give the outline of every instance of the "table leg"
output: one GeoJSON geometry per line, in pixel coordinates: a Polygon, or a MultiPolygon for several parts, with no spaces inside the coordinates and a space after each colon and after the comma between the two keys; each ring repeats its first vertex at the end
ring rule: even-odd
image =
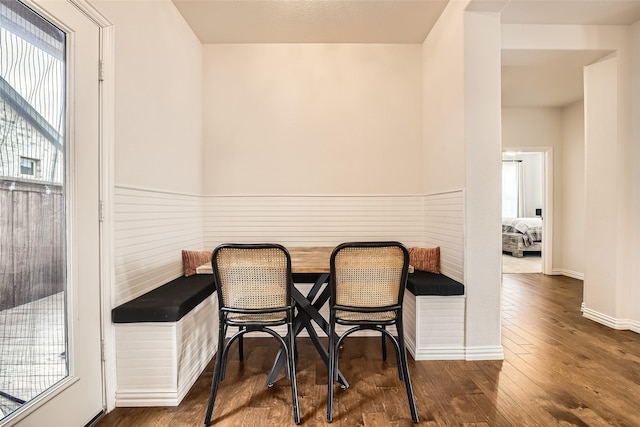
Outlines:
{"type": "MultiPolygon", "coordinates": [[[[319,291],[328,279],[328,273],[323,273],[314,284],[306,297],[296,287],[292,291],[292,296],[296,302],[298,310],[296,317],[293,324],[293,331],[297,335],[305,328],[308,332],[313,344],[327,366],[329,359],[328,350],[324,347],[311,322],[313,320],[328,335],[330,331],[329,324],[322,316],[319,311],[329,298],[329,290],[325,288],[318,296],[319,291]],[[311,303],[317,296],[318,298],[312,303],[311,303]]],[[[266,387],[272,387],[285,361],[285,355],[279,349],[274,364],[266,381],[266,387]]],[[[342,374],[338,371],[338,380],[344,389],[350,386],[342,374]]]]}

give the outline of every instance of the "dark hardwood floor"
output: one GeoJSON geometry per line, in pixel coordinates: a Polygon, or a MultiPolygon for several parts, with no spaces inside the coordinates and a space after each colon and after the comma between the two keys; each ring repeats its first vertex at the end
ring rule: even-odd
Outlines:
{"type": "MultiPolygon", "coordinates": [[[[409,361],[421,426],[640,426],[640,335],[629,331],[616,331],[583,318],[580,311],[582,299],[582,282],[570,278],[537,274],[504,274],[503,279],[502,314],[505,361],[409,361]]],[[[379,338],[350,338],[342,351],[340,368],[352,385],[347,391],[336,388],[333,426],[412,426],[403,384],[398,380],[392,351],[387,363],[381,362],[379,338]]],[[[293,425],[289,382],[281,377],[271,390],[262,386],[277,349],[273,339],[255,338],[245,341],[245,363],[237,362],[237,354],[231,355],[226,379],[221,383],[212,424],[223,426],[272,426],[293,425]]],[[[119,426],[202,426],[211,382],[212,367],[211,363],[178,407],[117,408],[99,421],[96,427],[119,426]]],[[[299,342],[298,381],[302,424],[309,426],[326,425],[326,369],[308,339],[300,338],[299,342]]]]}

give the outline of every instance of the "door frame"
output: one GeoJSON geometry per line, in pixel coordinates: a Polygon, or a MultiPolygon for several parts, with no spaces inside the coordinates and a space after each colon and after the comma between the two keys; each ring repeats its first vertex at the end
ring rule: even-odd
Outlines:
{"type": "MultiPolygon", "coordinates": [[[[113,202],[115,109],[114,105],[115,97],[114,67],[115,49],[114,25],[86,0],[65,0],[98,27],[98,51],[100,63],[98,81],[98,145],[99,169],[98,174],[99,192],[98,196],[99,210],[99,297],[100,323],[102,350],[101,372],[102,384],[102,409],[107,411],[115,407],[115,340],[110,315],[112,304],[112,291],[115,274],[113,260],[113,202]]],[[[79,380],[71,376],[62,380],[34,400],[29,407],[5,420],[8,425],[14,425],[35,412],[43,405],[63,390],[79,380]]],[[[32,0],[19,0],[39,14],[54,22],[58,21],[47,9],[45,4],[32,0]]]]}
{"type": "Polygon", "coordinates": [[[101,338],[103,394],[103,406],[106,413],[115,408],[117,384],[116,366],[115,330],[111,321],[111,310],[114,306],[113,291],[115,278],[114,257],[114,217],[115,145],[115,26],[87,0],[66,0],[75,6],[99,27],[99,55],[100,59],[99,94],[99,205],[100,253],[101,338]]]}
{"type": "Polygon", "coordinates": [[[543,214],[542,245],[542,273],[546,275],[553,275],[553,220],[554,216],[553,193],[553,147],[549,146],[528,147],[507,147],[503,146],[500,153],[511,152],[541,153],[543,156],[543,214]]]}

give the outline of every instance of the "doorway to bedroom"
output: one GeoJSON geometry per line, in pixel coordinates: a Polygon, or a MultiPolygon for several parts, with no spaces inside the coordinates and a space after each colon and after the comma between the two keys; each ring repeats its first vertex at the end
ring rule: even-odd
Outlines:
{"type": "Polygon", "coordinates": [[[545,153],[538,151],[504,151],[502,156],[502,273],[543,273],[542,243],[544,212],[545,153]]]}

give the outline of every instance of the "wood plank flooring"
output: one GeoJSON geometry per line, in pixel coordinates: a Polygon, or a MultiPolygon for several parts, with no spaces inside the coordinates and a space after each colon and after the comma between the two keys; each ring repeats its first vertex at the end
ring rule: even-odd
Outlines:
{"type": "MultiPolygon", "coordinates": [[[[629,331],[616,331],[583,318],[580,311],[582,299],[582,282],[570,278],[537,274],[504,274],[502,304],[504,361],[409,361],[421,426],[640,426],[640,335],[629,331]]],[[[334,426],[412,426],[403,384],[398,380],[392,351],[387,363],[381,362],[379,338],[352,338],[347,340],[341,355],[340,368],[352,385],[347,391],[336,387],[334,426]]],[[[221,426],[274,426],[293,425],[289,382],[281,377],[270,390],[263,384],[278,347],[271,339],[253,338],[245,342],[245,362],[237,362],[237,353],[230,356],[226,379],[221,383],[212,423],[221,426]]],[[[202,426],[211,382],[213,365],[211,363],[178,407],[117,408],[99,421],[97,427],[120,426],[202,426]]],[[[301,338],[299,342],[298,381],[302,424],[308,426],[326,425],[326,369],[308,339],[301,338]]]]}

